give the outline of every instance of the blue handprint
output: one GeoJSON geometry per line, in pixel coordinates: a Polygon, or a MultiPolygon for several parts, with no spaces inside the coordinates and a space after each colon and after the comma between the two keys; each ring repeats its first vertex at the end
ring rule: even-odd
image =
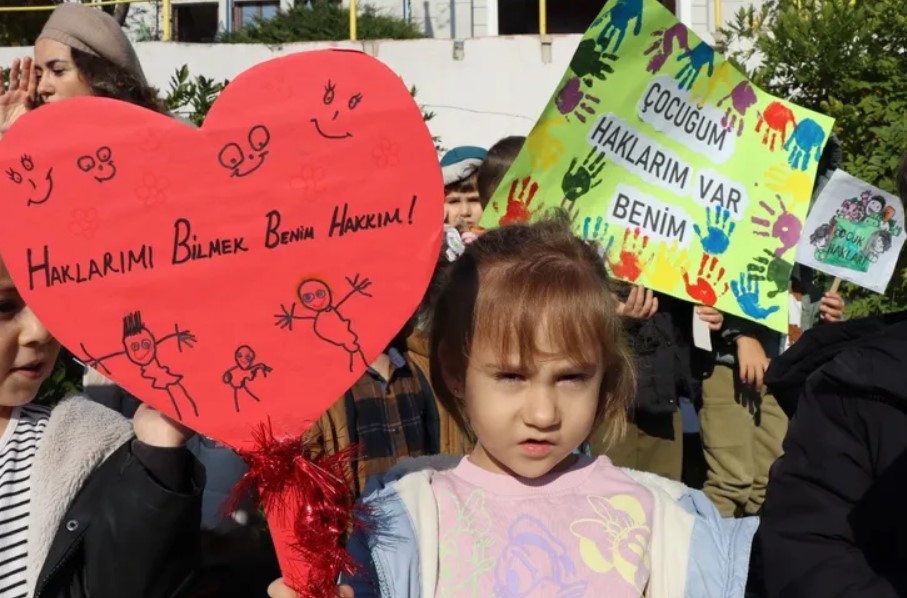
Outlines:
{"type": "Polygon", "coordinates": [[[678,56],[677,60],[680,61],[685,59],[689,60],[677,74],[675,78],[678,82],[680,89],[690,90],[695,83],[704,65],[708,67],[708,76],[711,77],[714,72],[715,51],[705,42],[701,42],[690,50],[678,56]]]}
{"type": "Polygon", "coordinates": [[[582,233],[582,240],[594,242],[597,246],[596,248],[600,258],[604,258],[610,251],[615,239],[614,235],[611,235],[603,245],[600,241],[608,235],[610,224],[606,222],[603,217],[599,216],[595,218],[594,228],[592,222],[592,217],[588,216],[584,218],[582,233]]]}
{"type": "Polygon", "coordinates": [[[780,306],[774,305],[767,308],[759,305],[760,282],[754,276],[741,273],[739,282],[735,280],[730,283],[731,289],[742,311],[749,316],[761,320],[780,310],[780,306]]]}
{"type": "Polygon", "coordinates": [[[796,127],[792,135],[784,145],[784,149],[790,152],[788,161],[791,167],[803,171],[807,170],[810,163],[811,153],[815,148],[815,161],[820,161],[823,145],[825,138],[825,132],[815,120],[807,118],[800,122],[796,127]],[[791,143],[795,144],[791,150],[791,143]]]}
{"type": "MultiPolygon", "coordinates": [[[[640,33],[642,24],[643,0],[617,0],[613,7],[608,13],[610,20],[600,33],[597,39],[597,43],[602,46],[602,50],[607,50],[616,33],[617,35],[616,43],[612,49],[613,53],[618,51],[631,21],[636,20],[633,32],[637,37],[640,33]]],[[[593,23],[593,27],[600,23],[602,19],[598,19],[593,23]]]]}
{"type": "Polygon", "coordinates": [[[706,210],[707,224],[707,233],[704,237],[701,229],[697,223],[693,225],[694,231],[700,239],[704,252],[711,255],[720,255],[728,250],[730,238],[736,227],[736,223],[730,220],[730,213],[728,209],[723,209],[719,203],[714,206],[714,219],[710,209],[706,210]]]}

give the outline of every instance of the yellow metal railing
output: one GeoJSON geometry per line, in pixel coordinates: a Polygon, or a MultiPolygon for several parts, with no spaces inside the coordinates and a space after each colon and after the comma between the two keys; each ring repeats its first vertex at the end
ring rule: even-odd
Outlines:
{"type": "MultiPolygon", "coordinates": [[[[162,37],[163,41],[171,41],[172,36],[171,19],[171,0],[162,0],[162,11],[164,15],[162,30],[162,37]]],[[[26,6],[6,6],[0,7],[0,13],[7,12],[51,11],[58,7],[58,3],[48,5],[26,6]]],[[[86,6],[97,7],[136,3],[153,2],[157,0],[100,0],[98,1],[83,3],[86,6]]]]}
{"type": "Polygon", "coordinates": [[[547,35],[547,0],[539,0],[539,31],[540,35],[547,35]]]}
{"type": "Polygon", "coordinates": [[[358,17],[357,12],[357,0],[349,0],[349,11],[350,15],[349,20],[350,40],[354,41],[357,40],[357,21],[358,17]]]}

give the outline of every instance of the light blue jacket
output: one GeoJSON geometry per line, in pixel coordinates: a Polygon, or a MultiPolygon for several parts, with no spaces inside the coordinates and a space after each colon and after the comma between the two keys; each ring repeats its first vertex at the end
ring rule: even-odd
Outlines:
{"type": "MultiPolygon", "coordinates": [[[[651,577],[644,595],[648,598],[743,598],[745,589],[752,539],[758,525],[758,518],[723,519],[705,495],[684,485],[651,474],[623,469],[625,473],[652,492],[655,500],[652,542],[650,546],[651,577]]],[[[356,598],[434,598],[436,589],[438,561],[438,521],[437,504],[431,489],[431,478],[435,472],[455,467],[461,457],[435,456],[403,461],[385,476],[380,487],[362,501],[369,518],[365,532],[356,532],[347,547],[363,568],[355,577],[342,581],[353,586],[356,598]]]]}

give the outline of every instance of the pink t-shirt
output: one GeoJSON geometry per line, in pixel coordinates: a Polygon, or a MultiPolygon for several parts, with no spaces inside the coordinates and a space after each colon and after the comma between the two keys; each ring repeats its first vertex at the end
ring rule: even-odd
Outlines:
{"type": "Polygon", "coordinates": [[[555,598],[606,597],[611,598],[640,597],[649,579],[649,549],[654,499],[649,490],[639,485],[603,457],[592,459],[581,456],[570,470],[529,481],[483,470],[464,458],[455,469],[435,474],[431,484],[439,509],[439,558],[438,597],[555,598]]]}

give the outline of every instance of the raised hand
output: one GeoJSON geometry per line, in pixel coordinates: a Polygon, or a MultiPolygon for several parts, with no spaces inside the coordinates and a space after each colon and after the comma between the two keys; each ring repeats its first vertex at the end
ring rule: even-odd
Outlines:
{"type": "Polygon", "coordinates": [[[739,283],[736,279],[730,283],[731,290],[741,309],[744,313],[753,318],[761,320],[780,310],[779,306],[775,305],[767,307],[760,306],[760,282],[754,279],[752,275],[740,274],[739,283]]]}
{"type": "Polygon", "coordinates": [[[11,66],[8,82],[3,81],[2,72],[0,72],[0,140],[17,119],[33,108],[36,99],[37,81],[33,62],[31,58],[15,59],[11,66]]]}
{"type": "Polygon", "coordinates": [[[178,349],[181,353],[184,343],[187,348],[193,348],[195,343],[198,341],[195,335],[188,331],[180,331],[177,326],[176,336],[178,347],[178,349]]]}
{"type": "Polygon", "coordinates": [[[353,292],[357,292],[364,296],[369,297],[373,296],[365,291],[371,285],[371,281],[367,278],[363,278],[361,282],[358,274],[352,278],[346,277],[347,282],[349,283],[352,288],[353,292]]]}
{"type": "Polygon", "coordinates": [[[293,331],[293,321],[298,318],[295,315],[296,302],[294,302],[288,310],[282,303],[281,306],[281,314],[275,314],[276,321],[275,325],[282,329],[286,329],[289,331],[293,331]]]}

